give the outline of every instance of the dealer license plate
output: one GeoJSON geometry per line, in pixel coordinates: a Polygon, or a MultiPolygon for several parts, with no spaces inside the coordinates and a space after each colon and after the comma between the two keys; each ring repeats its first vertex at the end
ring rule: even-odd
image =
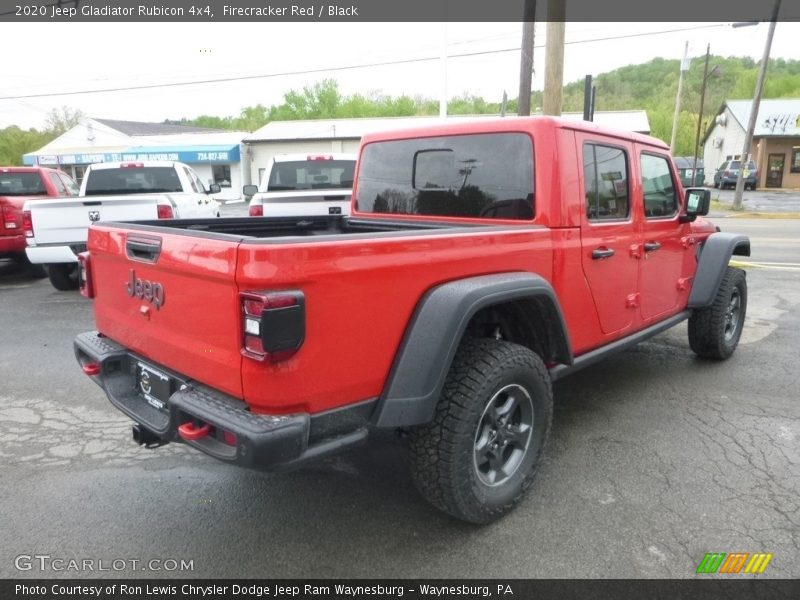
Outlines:
{"type": "Polygon", "coordinates": [[[167,411],[169,398],[172,393],[173,387],[173,380],[169,376],[154,368],[141,362],[137,362],[136,371],[136,379],[137,389],[149,404],[155,408],[162,411],[167,411]]]}

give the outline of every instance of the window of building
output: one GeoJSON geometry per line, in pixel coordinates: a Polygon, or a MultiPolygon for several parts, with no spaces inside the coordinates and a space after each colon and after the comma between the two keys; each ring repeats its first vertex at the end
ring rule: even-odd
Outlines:
{"type": "Polygon", "coordinates": [[[791,173],[800,173],[800,146],[793,146],[791,155],[790,170],[791,173]]]}
{"type": "Polygon", "coordinates": [[[649,154],[641,154],[641,161],[642,185],[643,192],[645,215],[649,218],[670,217],[678,211],[678,199],[668,159],[666,157],[649,154]]]}
{"type": "Polygon", "coordinates": [[[616,220],[628,218],[629,213],[629,193],[627,160],[625,151],[619,148],[595,144],[584,144],[583,151],[585,193],[587,216],[589,220],[616,220]]]}
{"type": "Polygon", "coordinates": [[[212,168],[212,172],[213,182],[218,184],[221,188],[231,187],[231,174],[230,165],[214,165],[212,168]]]}
{"type": "Polygon", "coordinates": [[[74,166],[74,179],[79,187],[82,183],[86,170],[86,166],[74,166]]]}

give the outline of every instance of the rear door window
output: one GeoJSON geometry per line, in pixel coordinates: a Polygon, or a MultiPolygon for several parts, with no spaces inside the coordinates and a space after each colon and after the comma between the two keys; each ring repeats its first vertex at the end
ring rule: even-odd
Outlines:
{"type": "Polygon", "coordinates": [[[592,143],[586,143],[583,147],[584,181],[586,212],[589,221],[619,220],[628,219],[630,206],[629,195],[628,163],[626,154],[623,149],[615,147],[592,143]]]}
{"type": "Polygon", "coordinates": [[[69,195],[73,196],[77,196],[79,193],[79,188],[71,178],[65,174],[61,173],[59,175],[63,183],[66,188],[69,195]]]}
{"type": "Polygon", "coordinates": [[[524,133],[490,133],[368,143],[362,152],[357,189],[357,206],[359,211],[375,213],[527,220],[534,217],[534,168],[532,139],[524,133]]]}
{"type": "Polygon", "coordinates": [[[63,182],[57,173],[48,173],[50,180],[56,191],[59,196],[65,196],[69,195],[69,194],[63,182]]]}

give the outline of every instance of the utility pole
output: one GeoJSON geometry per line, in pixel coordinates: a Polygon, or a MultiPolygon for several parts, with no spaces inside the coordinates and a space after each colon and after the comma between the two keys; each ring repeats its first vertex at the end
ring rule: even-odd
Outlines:
{"type": "MultiPolygon", "coordinates": [[[[690,61],[688,57],[688,50],[689,44],[687,40],[685,46],[685,50],[683,58],[681,62],[678,86],[677,91],[671,137],[670,148],[672,154],[675,155],[676,146],[676,142],[682,94],[684,75],[689,69],[690,61]]],[[[695,176],[693,173],[693,179],[695,176]]]]}
{"type": "Polygon", "coordinates": [[[443,23],[442,28],[441,64],[442,68],[442,72],[441,81],[442,85],[440,93],[441,93],[440,102],[440,119],[446,119],[447,115],[448,100],[447,97],[447,23],[443,23]]]}
{"type": "Polygon", "coordinates": [[[734,195],[733,210],[741,210],[744,186],[744,173],[747,163],[757,118],[759,110],[764,81],[766,75],[771,47],[778,16],[780,10],[781,0],[775,0],[773,11],[763,55],[760,66],[751,109],[747,131],[741,156],[741,162],[734,195]]]}
{"type": "Polygon", "coordinates": [[[710,54],[710,43],[707,46],[701,91],[700,107],[696,135],[696,139],[694,151],[692,173],[692,178],[696,177],[697,163],[699,149],[699,145],[702,123],[704,107],[704,100],[708,75],[708,70],[710,54]]]}
{"type": "Polygon", "coordinates": [[[548,0],[545,75],[545,80],[543,104],[543,115],[561,116],[563,93],[563,67],[565,32],[566,0],[548,0]]]}
{"type": "Polygon", "coordinates": [[[532,85],[531,81],[533,68],[533,60],[535,29],[535,16],[536,0],[525,0],[523,19],[523,28],[521,48],[520,71],[520,86],[518,100],[518,115],[523,116],[530,116],[530,109],[531,89],[532,85]]]}

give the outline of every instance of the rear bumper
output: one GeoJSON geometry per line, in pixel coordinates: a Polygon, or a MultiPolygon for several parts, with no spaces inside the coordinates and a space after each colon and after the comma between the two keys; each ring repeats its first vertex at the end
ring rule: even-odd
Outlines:
{"type": "Polygon", "coordinates": [[[308,414],[279,415],[271,416],[251,413],[243,402],[213,389],[190,380],[163,367],[141,359],[117,343],[93,331],[78,335],[74,341],[74,349],[77,360],[83,366],[93,362],[100,366],[99,373],[90,377],[103,389],[114,406],[165,442],[178,441],[186,443],[222,461],[246,467],[276,467],[296,462],[308,447],[310,418],[308,414]],[[136,366],[142,362],[163,372],[173,378],[176,391],[171,395],[165,410],[160,410],[151,405],[140,392],[136,366]],[[210,426],[210,433],[199,439],[188,440],[181,437],[177,428],[186,423],[210,426]],[[231,438],[226,433],[235,435],[235,443],[231,443],[231,438]]]}
{"type": "Polygon", "coordinates": [[[24,233],[20,233],[19,235],[0,235],[0,255],[17,255],[25,253],[26,241],[24,233]]]}
{"type": "Polygon", "coordinates": [[[78,263],[77,255],[69,245],[58,245],[56,246],[28,246],[25,251],[31,263],[38,264],[71,263],[78,263]]]}

